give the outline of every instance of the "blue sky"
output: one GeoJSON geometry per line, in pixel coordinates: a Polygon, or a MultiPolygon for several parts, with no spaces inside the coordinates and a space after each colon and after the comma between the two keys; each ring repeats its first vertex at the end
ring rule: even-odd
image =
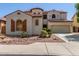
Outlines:
{"type": "Polygon", "coordinates": [[[20,10],[24,11],[28,10],[32,8],[39,7],[45,10],[46,11],[54,9],[58,10],[62,10],[68,12],[67,17],[68,20],[70,20],[72,16],[73,16],[76,11],[75,8],[75,4],[71,3],[0,3],[0,17],[2,17],[8,14],[17,10],[20,10]]]}

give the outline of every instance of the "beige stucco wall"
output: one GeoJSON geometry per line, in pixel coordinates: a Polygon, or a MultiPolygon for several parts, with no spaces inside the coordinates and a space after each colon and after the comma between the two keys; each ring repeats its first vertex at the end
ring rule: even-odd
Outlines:
{"type": "Polygon", "coordinates": [[[52,20],[52,14],[55,14],[56,16],[55,20],[56,19],[63,20],[61,19],[66,20],[67,18],[67,14],[66,13],[62,13],[61,15],[61,13],[57,11],[52,10],[48,12],[47,17],[49,20],[52,20]]]}
{"type": "Polygon", "coordinates": [[[43,21],[42,17],[34,17],[33,20],[33,26],[32,24],[33,29],[32,27],[33,32],[32,33],[36,35],[42,34],[41,33],[41,31],[43,27],[43,21]],[[36,26],[35,24],[35,20],[39,20],[39,25],[36,26]]]}
{"type": "MultiPolygon", "coordinates": [[[[25,14],[20,11],[18,11],[16,12],[7,16],[6,19],[6,34],[11,35],[17,35],[22,32],[18,31],[14,30],[16,31],[15,32],[11,32],[11,19],[12,19],[16,22],[19,18],[21,20],[25,20],[26,18],[27,22],[26,25],[27,23],[27,33],[30,35],[39,35],[41,32],[43,26],[43,22],[42,19],[43,21],[42,17],[33,17],[25,14]],[[37,20],[39,20],[39,25],[37,27],[35,24],[35,20],[39,19],[37,20]],[[18,15],[17,15],[17,12],[20,12],[22,14],[18,15]]],[[[15,24],[15,28],[16,30],[16,23],[15,24]]]]}
{"type": "Polygon", "coordinates": [[[32,12],[32,14],[36,13],[37,15],[39,12],[42,16],[43,13],[44,12],[38,9],[33,9],[32,12]]]}
{"type": "MultiPolygon", "coordinates": [[[[16,32],[11,32],[11,20],[12,18],[15,22],[19,19],[22,20],[22,21],[26,19],[27,21],[26,25],[27,23],[27,32],[30,36],[32,33],[32,17],[21,12],[22,11],[17,11],[17,12],[15,12],[10,15],[6,16],[6,34],[11,35],[17,35],[21,32],[15,30],[15,31],[16,32]],[[22,13],[19,15],[17,15],[17,13],[18,12],[22,13]]],[[[16,30],[16,22],[15,24],[15,28],[16,30]]]]}
{"type": "Polygon", "coordinates": [[[34,15],[34,13],[37,13],[35,14],[36,15],[35,17],[32,17],[32,22],[33,24],[32,24],[32,30],[34,31],[32,32],[34,35],[40,35],[41,34],[41,31],[43,27],[43,18],[42,19],[43,11],[39,9],[32,9],[32,15],[34,15]],[[35,24],[35,20],[39,20],[39,25],[36,26],[35,24]],[[38,14],[39,12],[40,14],[38,14]],[[39,15],[41,15],[41,17],[39,15]],[[36,17],[36,16],[38,16],[36,17]]]}

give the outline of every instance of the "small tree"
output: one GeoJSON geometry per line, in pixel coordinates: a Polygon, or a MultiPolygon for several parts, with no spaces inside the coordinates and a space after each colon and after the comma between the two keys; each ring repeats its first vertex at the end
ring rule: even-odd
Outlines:
{"type": "Polygon", "coordinates": [[[77,3],[78,4],[75,4],[76,11],[77,19],[78,24],[79,22],[79,3],[77,3]]]}

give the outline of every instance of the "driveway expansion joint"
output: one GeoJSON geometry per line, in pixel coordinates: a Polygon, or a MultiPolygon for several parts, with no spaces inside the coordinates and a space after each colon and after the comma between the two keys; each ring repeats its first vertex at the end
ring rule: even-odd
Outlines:
{"type": "Polygon", "coordinates": [[[49,52],[45,41],[45,46],[47,53],[48,56],[49,54],[49,52]]]}
{"type": "Polygon", "coordinates": [[[66,46],[62,44],[62,46],[72,55],[70,56],[74,56],[74,55],[66,46]]]}

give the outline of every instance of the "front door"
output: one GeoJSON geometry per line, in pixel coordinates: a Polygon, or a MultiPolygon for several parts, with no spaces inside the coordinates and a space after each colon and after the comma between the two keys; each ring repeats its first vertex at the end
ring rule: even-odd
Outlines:
{"type": "Polygon", "coordinates": [[[6,27],[4,25],[1,30],[1,33],[4,34],[6,33],[6,27]]]}

